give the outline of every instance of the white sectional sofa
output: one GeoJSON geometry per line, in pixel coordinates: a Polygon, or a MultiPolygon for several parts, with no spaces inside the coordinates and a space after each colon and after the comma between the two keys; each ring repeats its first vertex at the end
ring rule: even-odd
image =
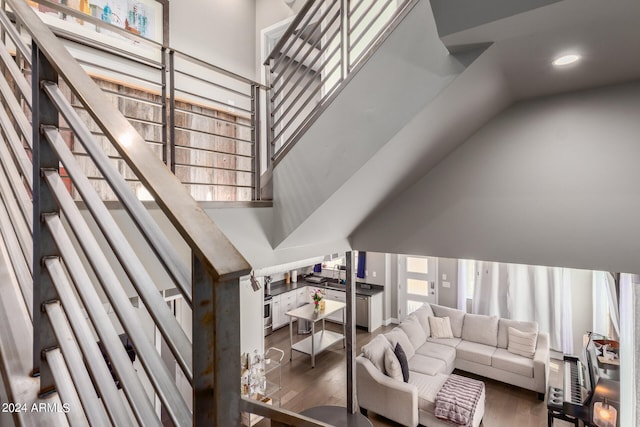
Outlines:
{"type": "MultiPolygon", "coordinates": [[[[442,306],[425,304],[390,332],[376,337],[362,349],[362,353],[356,359],[357,391],[358,403],[364,414],[369,410],[406,426],[414,427],[419,424],[429,427],[452,426],[434,416],[436,394],[454,369],[473,373],[537,392],[539,397],[543,399],[547,386],[549,363],[549,334],[538,332],[538,325],[534,322],[522,322],[495,317],[467,314],[462,311],[442,306]],[[409,376],[408,382],[391,378],[385,370],[384,352],[386,348],[395,348],[398,342],[404,351],[408,360],[409,376]],[[453,338],[435,338],[430,326],[431,322],[429,317],[438,318],[448,317],[453,338]],[[522,342],[529,345],[522,355],[520,336],[527,338],[522,342]]],[[[472,425],[478,427],[484,414],[484,404],[478,405],[472,425]]]]}

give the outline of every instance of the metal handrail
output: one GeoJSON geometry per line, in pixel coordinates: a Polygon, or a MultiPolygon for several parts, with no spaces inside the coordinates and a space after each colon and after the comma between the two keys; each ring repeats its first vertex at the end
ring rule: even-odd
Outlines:
{"type": "Polygon", "coordinates": [[[394,10],[388,20],[382,22],[382,16],[396,6],[395,2],[388,0],[366,4],[364,0],[357,2],[341,0],[338,7],[339,24],[337,32],[328,42],[326,32],[336,22],[327,16],[327,12],[335,6],[335,0],[308,0],[298,15],[291,23],[265,61],[266,77],[269,87],[267,123],[269,156],[269,167],[273,168],[294,145],[339,93],[346,84],[417,2],[417,0],[405,0],[394,10]],[[313,61],[313,70],[306,61],[319,40],[325,43],[316,55],[323,58],[320,65],[316,65],[317,57],[313,61]],[[310,26],[305,26],[322,6],[326,7],[323,15],[310,26]],[[311,77],[320,79],[318,86],[311,86],[311,77]],[[299,87],[304,78],[310,79],[304,87],[299,87]],[[293,53],[290,49],[300,39],[298,47],[293,53]],[[375,24],[380,24],[381,28],[373,31],[375,24]],[[315,37],[315,43],[305,43],[315,37]],[[299,38],[298,34],[305,34],[305,39],[299,38]]]}
{"type": "Polygon", "coordinates": [[[209,62],[196,57],[179,50],[172,48],[171,47],[170,51],[179,56],[192,62],[216,72],[232,78],[250,85],[254,85],[262,89],[268,89],[265,85],[243,76],[209,62]]]}
{"type": "Polygon", "coordinates": [[[268,65],[269,61],[276,58],[284,45],[289,39],[301,22],[308,14],[308,12],[313,4],[317,1],[315,0],[307,0],[296,16],[271,52],[266,59],[264,65],[268,65]]]}
{"type": "MultiPolygon", "coordinates": [[[[261,123],[259,97],[261,91],[267,90],[265,85],[176,49],[161,45],[156,42],[117,27],[64,5],[54,3],[49,0],[37,0],[37,2],[60,12],[124,36],[135,42],[142,42],[152,50],[151,55],[140,54],[54,26],[49,27],[58,38],[85,46],[142,66],[149,67],[149,72],[143,75],[114,68],[89,60],[77,59],[81,64],[112,75],[116,75],[127,81],[134,81],[144,87],[148,87],[149,93],[154,93],[158,88],[158,105],[163,111],[157,125],[162,127],[162,147],[157,150],[166,164],[172,165],[175,158],[175,133],[167,119],[175,116],[176,105],[167,101],[171,94],[179,93],[181,97],[195,101],[195,104],[211,105],[211,108],[222,110],[232,109],[239,118],[246,114],[246,121],[261,123]],[[246,106],[227,103],[222,95],[216,99],[206,95],[206,91],[190,90],[185,87],[175,86],[176,80],[167,78],[167,74],[179,74],[192,81],[199,81],[213,89],[218,88],[236,98],[247,99],[246,106]],[[192,64],[202,70],[192,74],[186,69],[171,70],[172,64],[168,63],[167,57],[174,57],[192,64]],[[227,83],[219,84],[199,74],[205,70],[215,73],[216,78],[230,79],[227,83]],[[232,87],[237,84],[246,85],[246,89],[237,90],[232,87]],[[154,69],[159,72],[157,80],[153,76],[154,69]],[[156,60],[156,55],[162,59],[156,60]]],[[[257,145],[261,143],[260,129],[241,120],[232,124],[239,129],[249,128],[256,147],[251,150],[255,154],[252,191],[237,195],[242,200],[249,198],[256,200],[260,199],[261,150],[257,145]]],[[[5,22],[10,33],[19,37],[6,18],[5,22]]],[[[193,195],[204,197],[203,193],[194,190],[193,195]]],[[[12,10],[9,15],[13,21],[17,18],[12,10]]],[[[28,55],[28,47],[23,47],[24,55],[28,55]]],[[[229,120],[214,118],[224,123],[229,120]]],[[[183,184],[190,186],[186,180],[183,184]]]]}
{"type": "MultiPolygon", "coordinates": [[[[74,415],[76,423],[86,419],[98,423],[106,421],[104,415],[91,399],[81,401],[75,390],[65,386],[74,380],[82,394],[90,394],[86,373],[77,361],[83,358],[93,360],[87,364],[93,377],[99,359],[88,333],[74,294],[78,295],[121,383],[133,414],[141,425],[161,425],[113,328],[76,246],[81,249],[126,332],[130,337],[154,390],[175,425],[231,425],[239,422],[241,401],[239,386],[239,306],[238,277],[249,272],[248,264],[186,192],[177,179],[153,157],[144,140],[136,134],[132,125],[113,107],[102,101],[104,95],[55,37],[20,0],[7,0],[17,18],[31,35],[33,45],[34,137],[34,168],[37,185],[34,191],[34,218],[38,218],[38,239],[34,238],[34,258],[39,268],[33,273],[39,292],[34,295],[34,304],[45,311],[33,322],[40,339],[34,338],[34,364],[41,369],[41,386],[44,393],[59,380],[62,399],[84,407],[84,414],[74,415]],[[130,168],[154,195],[156,202],[189,246],[192,253],[193,324],[194,328],[193,359],[194,412],[192,416],[155,348],[148,342],[124,290],[115,284],[118,278],[71,198],[59,174],[58,165],[62,162],[104,234],[112,234],[115,228],[101,204],[93,203],[87,180],[74,164],[75,160],[56,130],[60,113],[90,157],[108,173],[108,156],[92,147],[93,135],[82,123],[55,83],[62,78],[130,168]],[[61,352],[55,348],[55,337],[66,340],[61,352]],[[75,240],[71,239],[61,217],[66,219],[75,240]],[[73,334],[68,330],[65,314],[72,326],[73,334]],[[49,316],[48,324],[39,318],[49,316]],[[73,341],[78,341],[82,356],[73,341]],[[56,300],[62,302],[63,312],[56,300]]],[[[133,283],[150,281],[136,262],[123,259],[130,255],[124,237],[116,233],[107,237],[133,283]]],[[[164,301],[152,298],[153,288],[135,286],[160,329],[163,321],[153,314],[153,306],[164,307],[164,301]]],[[[275,418],[286,418],[296,425],[325,426],[286,411],[274,410],[275,418]]],[[[252,112],[256,110],[258,86],[251,87],[252,112]]],[[[251,130],[254,137],[260,119],[253,114],[251,130]]],[[[115,420],[112,408],[106,412],[115,425],[125,424],[115,420]]],[[[175,340],[175,333],[166,333],[166,341],[175,340]]],[[[118,181],[115,177],[108,177],[110,183],[118,181]]],[[[111,407],[105,395],[104,404],[111,407]]]]}
{"type": "MultiPolygon", "coordinates": [[[[147,240],[185,298],[186,302],[191,306],[192,300],[188,270],[167,238],[145,208],[140,200],[129,191],[129,187],[122,176],[114,170],[108,157],[93,141],[93,137],[81,119],[70,108],[61,108],[60,110],[68,124],[74,129],[79,141],[93,160],[95,164],[129,212],[132,218],[147,240]]],[[[51,98],[60,106],[64,106],[66,100],[58,87],[54,85],[46,87],[51,98]]]]}

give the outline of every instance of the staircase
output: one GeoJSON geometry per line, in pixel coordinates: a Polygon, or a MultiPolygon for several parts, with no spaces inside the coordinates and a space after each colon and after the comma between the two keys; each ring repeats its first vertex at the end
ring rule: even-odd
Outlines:
{"type": "MultiPolygon", "coordinates": [[[[399,174],[391,185],[371,168],[382,159],[390,164],[389,148],[443,93],[463,81],[463,72],[487,49],[488,44],[445,47],[440,40],[429,3],[424,0],[383,1],[308,0],[266,62],[270,83],[265,87],[163,46],[155,59],[135,57],[135,76],[146,89],[141,94],[91,77],[87,72],[104,66],[73,57],[63,43],[77,40],[75,34],[52,32],[23,0],[5,0],[11,13],[0,12],[4,41],[0,54],[4,78],[0,78],[2,143],[0,147],[0,230],[5,245],[0,246],[4,317],[12,326],[0,331],[0,369],[8,401],[45,403],[63,410],[51,413],[15,413],[14,425],[238,425],[241,410],[271,418],[273,426],[325,426],[320,422],[239,397],[239,278],[259,266],[244,259],[260,235],[268,235],[264,251],[299,258],[306,245],[310,256],[349,248],[345,238],[406,175],[399,174]],[[255,214],[254,206],[221,213],[206,213],[197,201],[214,200],[255,201],[272,192],[275,203],[267,221],[255,214]],[[184,330],[162,297],[167,289],[177,292],[185,310],[192,312],[192,331],[184,330]],[[234,80],[234,85],[215,87],[226,94],[204,98],[200,89],[207,79],[192,72],[195,68],[234,80]],[[268,131],[266,185],[262,178],[260,124],[264,106],[268,131]],[[151,327],[167,351],[159,354],[146,327],[151,327]],[[113,201],[123,208],[125,220],[109,209],[113,201]],[[212,146],[197,143],[204,137],[226,142],[212,146]],[[128,107],[140,104],[148,106],[148,117],[128,107]],[[215,108],[194,108],[196,98],[215,108]],[[267,90],[267,106],[260,105],[261,92],[267,90]],[[224,102],[230,92],[241,102],[224,102]],[[221,134],[221,123],[235,130],[221,134]]],[[[103,53],[113,53],[109,46],[92,46],[103,53]]]]}
{"type": "MultiPolygon", "coordinates": [[[[325,424],[240,397],[239,277],[249,274],[250,266],[193,198],[188,187],[171,171],[179,165],[178,155],[169,161],[140,135],[130,120],[118,110],[57,37],[23,0],[6,0],[10,15],[0,10],[3,39],[0,53],[3,75],[0,81],[3,103],[0,113],[1,138],[0,151],[0,231],[3,237],[0,252],[1,291],[0,366],[3,401],[20,404],[11,418],[3,415],[2,425],[30,426],[239,425],[241,410],[270,417],[275,425],[321,426],[325,424]],[[177,292],[185,310],[192,313],[193,334],[182,328],[155,283],[159,268],[169,284],[162,285],[177,292]],[[134,232],[110,211],[103,190],[106,186],[135,226],[134,232]],[[162,212],[162,218],[154,218],[138,196],[142,186],[162,212]],[[98,186],[87,173],[86,161],[90,161],[102,181],[98,186]],[[153,330],[159,334],[158,342],[169,350],[160,354],[153,341],[153,330]],[[185,250],[179,254],[172,240],[178,236],[185,250]],[[69,140],[81,146],[82,155],[72,152],[69,140]]],[[[246,185],[255,191],[261,187],[253,177],[246,185]]],[[[247,168],[255,178],[260,169],[247,168]]],[[[253,161],[255,152],[245,156],[253,161]]],[[[172,131],[181,127],[172,122],[172,131]]]]}

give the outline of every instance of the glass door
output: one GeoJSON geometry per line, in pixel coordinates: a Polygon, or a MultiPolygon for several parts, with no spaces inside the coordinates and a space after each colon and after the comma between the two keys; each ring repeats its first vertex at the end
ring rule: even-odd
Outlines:
{"type": "Polygon", "coordinates": [[[399,319],[401,320],[427,302],[432,303],[437,303],[437,288],[436,284],[437,272],[437,258],[433,257],[426,257],[407,255],[398,255],[398,297],[399,319]]]}

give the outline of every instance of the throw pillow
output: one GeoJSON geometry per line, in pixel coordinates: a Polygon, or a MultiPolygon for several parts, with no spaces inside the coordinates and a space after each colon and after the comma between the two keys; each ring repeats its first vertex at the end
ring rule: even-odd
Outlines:
{"type": "Polygon", "coordinates": [[[396,327],[384,335],[393,349],[399,343],[402,347],[408,359],[411,359],[415,354],[415,349],[411,343],[406,333],[399,327],[396,327]]]}
{"type": "Polygon", "coordinates": [[[409,370],[407,357],[401,345],[398,343],[394,349],[394,353],[397,358],[399,362],[401,367],[402,375],[404,382],[408,382],[409,378],[409,370]]]}
{"type": "Polygon", "coordinates": [[[386,375],[396,380],[402,381],[404,380],[402,368],[398,359],[394,352],[390,348],[386,348],[384,356],[384,362],[386,375]]]}
{"type": "Polygon", "coordinates": [[[362,352],[365,357],[370,360],[373,364],[379,371],[384,373],[384,355],[386,349],[393,350],[393,347],[385,337],[384,335],[378,335],[369,342],[369,343],[362,347],[362,352]]]}
{"type": "Polygon", "coordinates": [[[448,307],[432,304],[431,303],[431,307],[435,317],[449,317],[452,330],[454,337],[459,338],[461,337],[463,324],[465,319],[465,312],[463,311],[448,307]]]}
{"type": "Polygon", "coordinates": [[[435,316],[431,308],[427,303],[414,312],[415,315],[419,321],[427,338],[431,335],[431,333],[428,318],[435,316]]]}
{"type": "Polygon", "coordinates": [[[512,353],[533,359],[535,353],[537,340],[537,332],[523,332],[510,326],[508,329],[508,346],[507,350],[512,353]]]}
{"type": "Polygon", "coordinates": [[[429,317],[429,320],[431,332],[431,336],[434,338],[454,338],[451,326],[449,317],[429,317]]]}
{"type": "Polygon", "coordinates": [[[413,315],[411,315],[404,320],[399,326],[405,333],[409,339],[414,349],[417,349],[425,343],[427,337],[417,317],[413,315]]]}

